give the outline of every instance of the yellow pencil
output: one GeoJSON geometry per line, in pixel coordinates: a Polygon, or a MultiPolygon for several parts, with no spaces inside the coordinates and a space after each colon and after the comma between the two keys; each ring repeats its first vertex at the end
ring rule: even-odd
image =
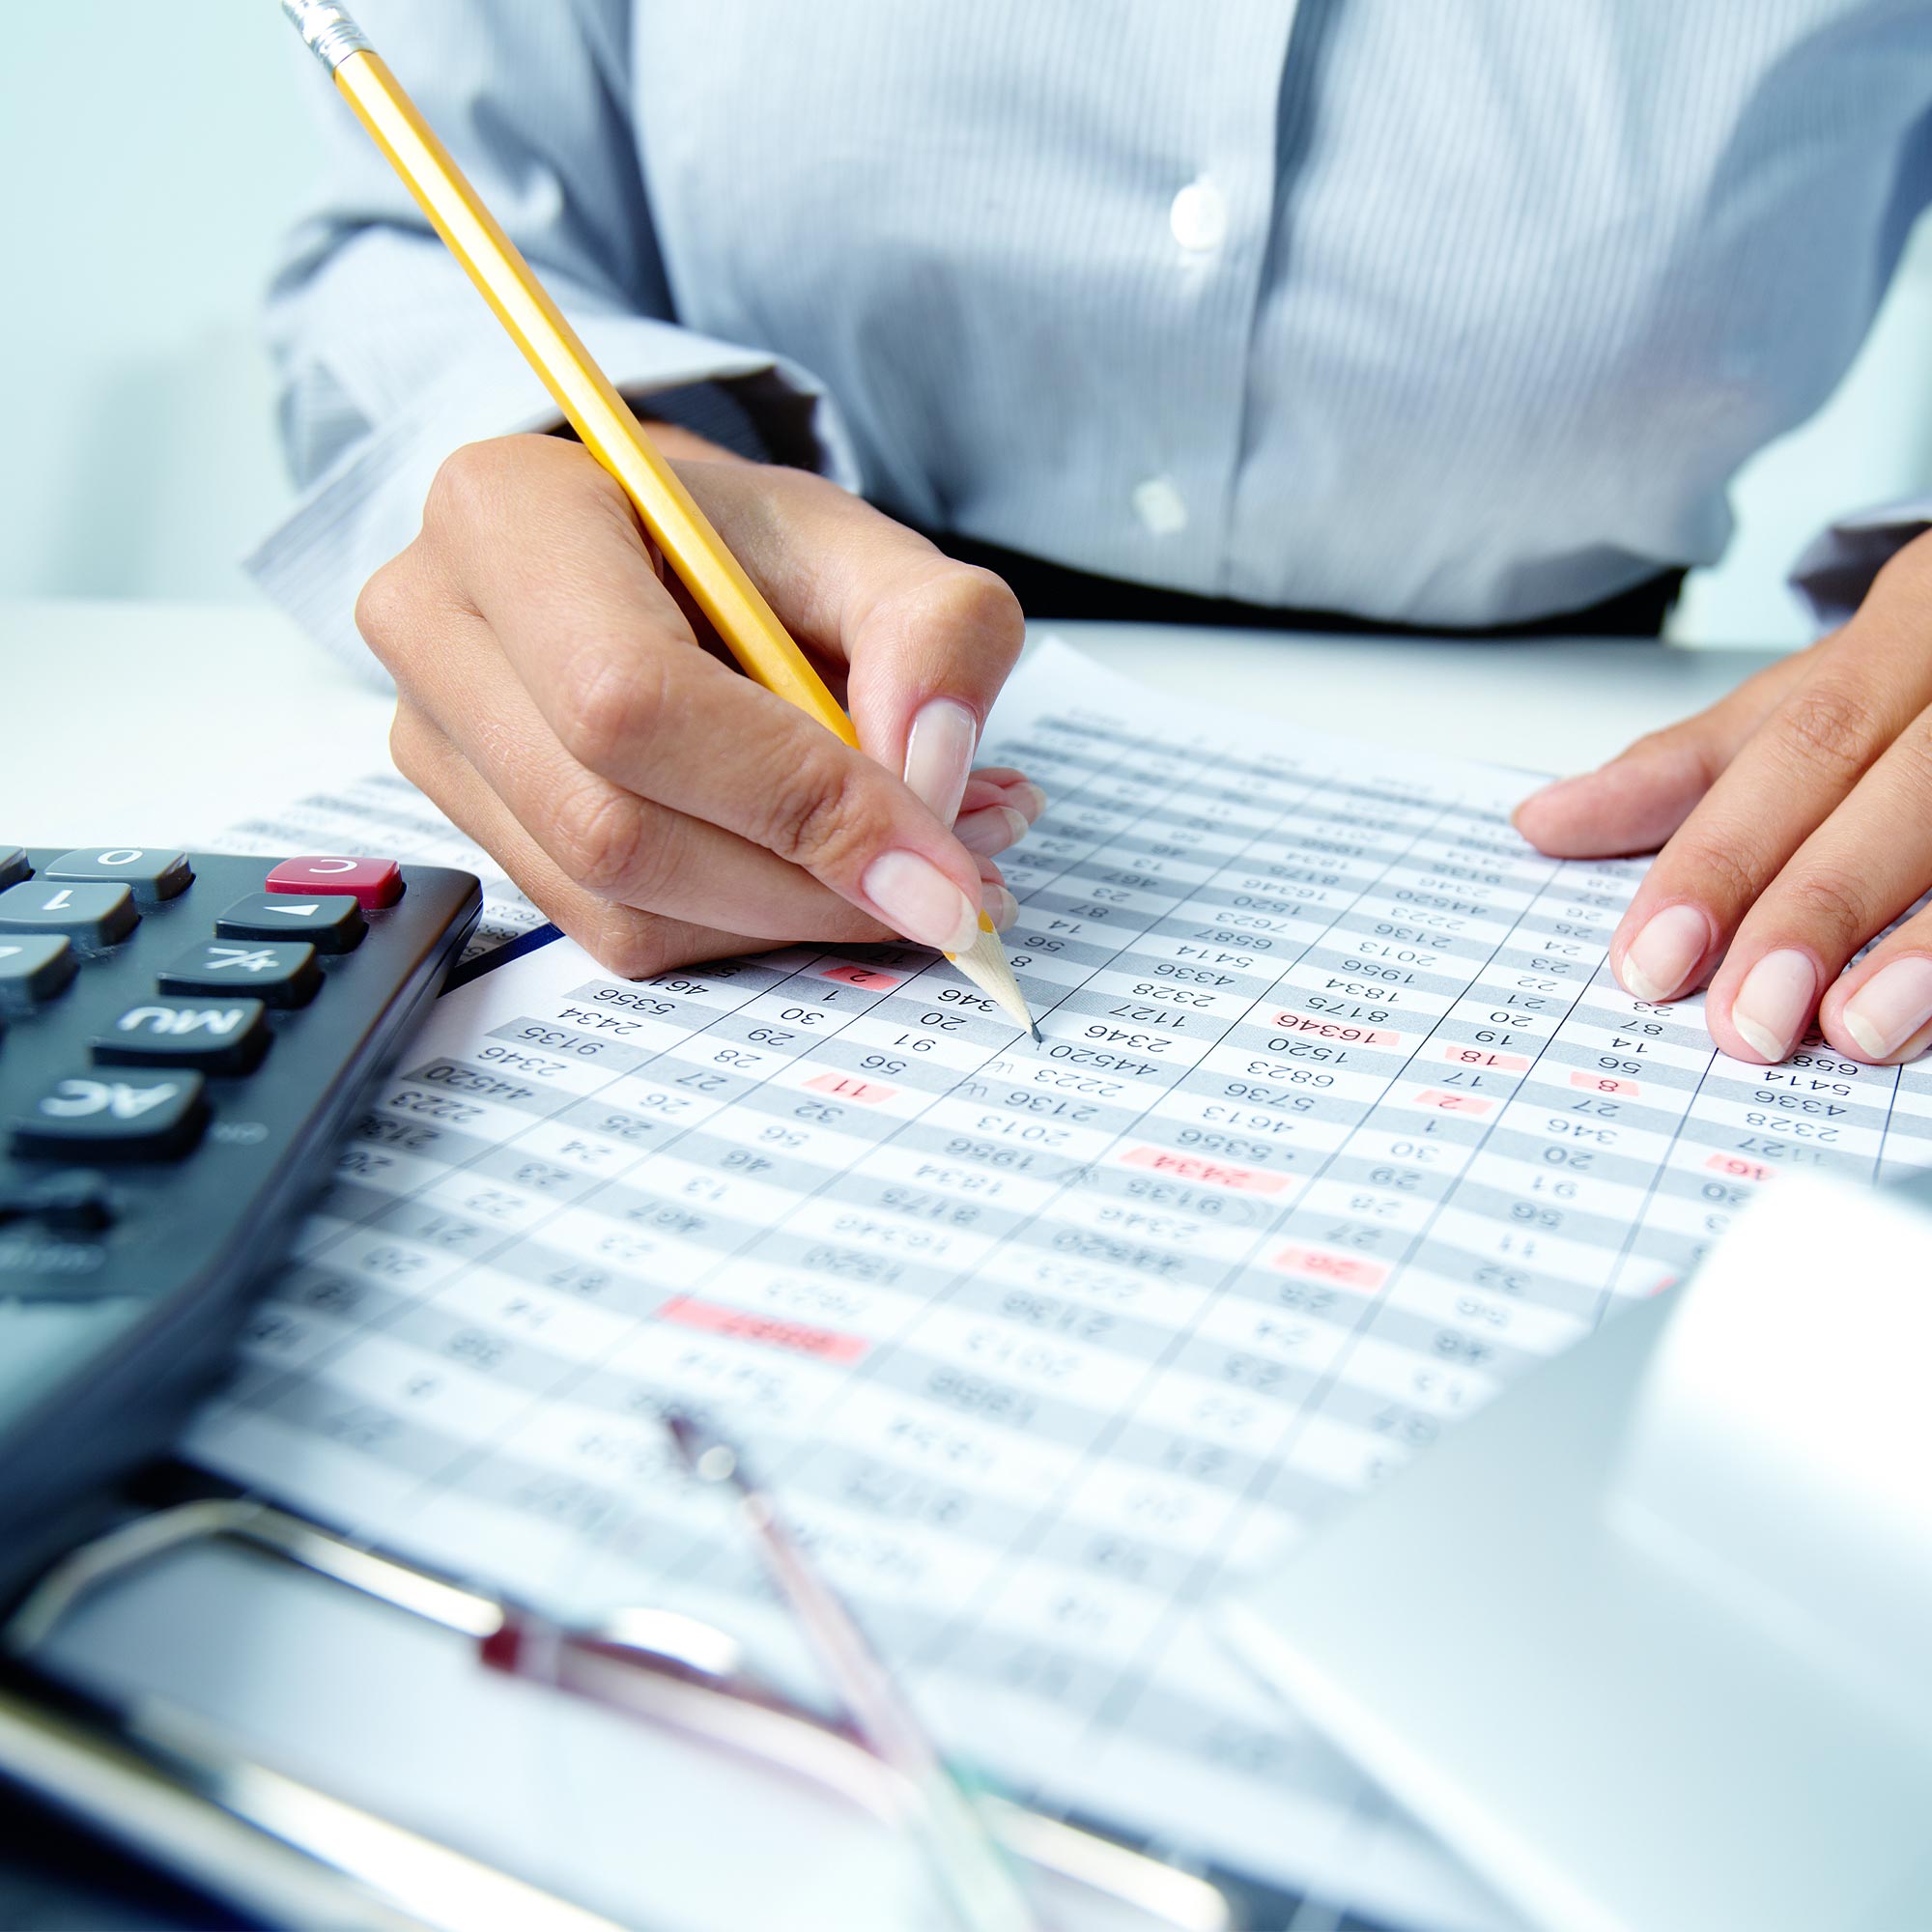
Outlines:
{"type": "MultiPolygon", "coordinates": [[[[727,547],[404,90],[343,7],[330,0],[282,0],[283,12],[323,63],[371,136],[545,385],[582,443],[623,488],[663,554],[746,673],[856,748],[853,724],[727,547]]],[[[947,955],[1019,1024],[1039,1037],[991,922],[982,911],[980,939],[968,953],[947,955]]]]}

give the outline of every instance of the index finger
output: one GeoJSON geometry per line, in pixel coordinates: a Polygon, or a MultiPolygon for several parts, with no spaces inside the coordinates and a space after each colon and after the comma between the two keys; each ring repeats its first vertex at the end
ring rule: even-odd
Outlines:
{"type": "Polygon", "coordinates": [[[994,573],[949,557],[928,541],[824,478],[736,464],[681,465],[679,473],[794,636],[847,668],[847,703],[863,747],[883,765],[901,770],[939,817],[950,822],[984,719],[1019,654],[1025,619],[1013,594],[994,573]]]}
{"type": "Polygon", "coordinates": [[[585,453],[559,444],[558,491],[542,500],[566,505],[581,494],[585,515],[535,517],[513,492],[495,502],[486,489],[446,535],[463,588],[560,742],[578,763],[626,789],[738,834],[804,869],[895,931],[947,952],[966,952],[978,936],[981,881],[975,860],[901,781],[795,709],[696,648],[689,625],[655,575],[629,516],[606,516],[615,488],[585,453]]]}
{"type": "Polygon", "coordinates": [[[1714,960],[1727,949],[1746,915],[1813,832],[1835,810],[1909,721],[1915,710],[1917,642],[1896,630],[1866,624],[1861,652],[1833,654],[1792,691],[1740,751],[1667,844],[1640,886],[1612,938],[1611,958],[1621,983],[1641,999],[1670,1001],[1698,983],[1714,960]]]}

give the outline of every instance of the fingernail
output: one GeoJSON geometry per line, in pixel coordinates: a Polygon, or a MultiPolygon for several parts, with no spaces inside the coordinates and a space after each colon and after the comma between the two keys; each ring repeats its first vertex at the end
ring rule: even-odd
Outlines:
{"type": "Polygon", "coordinates": [[[1032,824],[1019,810],[1002,806],[993,806],[969,813],[955,821],[952,828],[955,836],[968,851],[980,856],[990,856],[1007,849],[1025,837],[1032,824]]]}
{"type": "Polygon", "coordinates": [[[923,857],[900,848],[881,854],[868,866],[860,882],[861,889],[890,926],[916,941],[944,952],[958,952],[971,949],[979,931],[978,909],[950,878],[923,857]]]}
{"type": "Polygon", "coordinates": [[[1030,825],[1037,822],[1047,806],[1047,796],[1038,785],[1028,781],[1009,788],[1009,797],[1030,825]]]}
{"type": "Polygon", "coordinates": [[[1896,1052],[1932,1019],[1932,958],[1917,955],[1894,959],[1871,978],[1847,1003],[1842,1011],[1843,1024],[1862,1052],[1874,1059],[1884,1059],[1896,1052]]]}
{"type": "Polygon", "coordinates": [[[1013,895],[1003,885],[988,883],[982,887],[982,906],[997,930],[1006,931],[1016,922],[1018,909],[1017,902],[1013,895]]]}
{"type": "Polygon", "coordinates": [[[1673,996],[1690,977],[1709,945],[1710,925],[1704,914],[1694,905],[1677,904],[1655,914],[1643,926],[1626,952],[1619,976],[1625,988],[1641,1001],[1658,1002],[1673,996]]]}
{"type": "Polygon", "coordinates": [[[1795,950],[1782,950],[1767,954],[1750,969],[1734,999],[1731,1011],[1731,1023],[1748,1045],[1768,1062],[1780,1062],[1789,1054],[1814,1006],[1818,991],[1816,971],[1809,957],[1795,950]]]}
{"type": "Polygon", "coordinates": [[[930,700],[916,715],[908,737],[903,777],[908,787],[947,825],[956,813],[968,777],[979,734],[978,721],[967,706],[949,697],[930,700]]]}

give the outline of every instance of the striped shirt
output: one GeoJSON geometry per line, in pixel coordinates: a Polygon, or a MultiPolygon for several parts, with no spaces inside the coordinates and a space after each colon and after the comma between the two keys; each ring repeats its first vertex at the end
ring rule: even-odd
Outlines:
{"type": "MultiPolygon", "coordinates": [[[[653,411],[753,450],[823,469],[897,515],[1089,571],[1199,593],[1424,624],[1491,625],[1589,605],[1669,566],[1713,560],[1727,541],[1726,483],[1745,459],[1821,402],[1858,348],[1932,180],[1932,12],[1915,0],[358,0],[358,16],[620,385],[653,411]]],[[[552,420],[553,408],[351,117],[317,75],[330,160],[320,203],[293,235],[270,302],[288,452],[306,495],[253,560],[263,584],[315,632],[356,652],[349,613],[359,582],[412,536],[436,464],[457,443],[552,420]]]]}

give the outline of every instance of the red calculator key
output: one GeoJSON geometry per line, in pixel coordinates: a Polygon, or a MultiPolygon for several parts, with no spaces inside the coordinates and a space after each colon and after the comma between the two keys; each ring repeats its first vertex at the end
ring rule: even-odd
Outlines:
{"type": "Polygon", "coordinates": [[[364,910],[390,906],[402,896],[404,885],[399,865],[392,860],[338,856],[302,856],[281,862],[269,874],[264,884],[269,894],[327,894],[353,895],[364,910]]]}

